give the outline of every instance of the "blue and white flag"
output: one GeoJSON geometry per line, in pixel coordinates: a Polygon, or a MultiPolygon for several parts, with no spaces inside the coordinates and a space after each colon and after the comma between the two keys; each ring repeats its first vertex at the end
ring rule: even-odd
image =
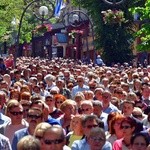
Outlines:
{"type": "Polygon", "coordinates": [[[55,17],[59,17],[62,9],[66,7],[66,4],[64,0],[56,0],[55,12],[54,16],[55,14],[55,17]]]}

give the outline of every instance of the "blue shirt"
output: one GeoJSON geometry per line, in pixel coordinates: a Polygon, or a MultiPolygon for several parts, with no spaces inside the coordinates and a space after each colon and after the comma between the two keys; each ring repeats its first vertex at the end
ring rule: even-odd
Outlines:
{"type": "MultiPolygon", "coordinates": [[[[72,145],[71,150],[90,150],[90,146],[87,141],[85,137],[84,139],[80,140],[78,140],[74,141],[72,145]]],[[[112,146],[110,142],[106,141],[104,146],[103,146],[102,150],[112,150],[112,146]]]]}
{"type": "Polygon", "coordinates": [[[104,110],[102,111],[105,113],[110,114],[112,112],[119,112],[119,109],[117,107],[110,103],[109,106],[110,107],[108,107],[104,110]]]}
{"type": "Polygon", "coordinates": [[[77,86],[73,87],[72,90],[72,97],[74,98],[77,92],[80,92],[89,90],[89,86],[85,85],[83,85],[82,89],[81,86],[80,88],[78,84],[77,86]]]}
{"type": "Polygon", "coordinates": [[[17,150],[17,144],[21,138],[22,138],[27,135],[29,135],[28,128],[24,128],[22,129],[21,129],[15,132],[14,137],[12,143],[12,150],[17,150]]]}

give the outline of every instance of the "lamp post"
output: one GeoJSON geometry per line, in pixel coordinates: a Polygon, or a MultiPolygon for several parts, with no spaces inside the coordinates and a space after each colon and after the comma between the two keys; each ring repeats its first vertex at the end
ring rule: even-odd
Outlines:
{"type": "MultiPolygon", "coordinates": [[[[81,26],[87,26],[87,23],[88,21],[91,27],[92,44],[94,41],[94,33],[93,24],[91,20],[87,14],[79,9],[80,10],[74,10],[65,14],[64,13],[63,19],[63,23],[65,27],[69,27],[70,26],[76,29],[77,29],[81,26]]],[[[86,43],[88,54],[88,59],[90,59],[89,49],[87,35],[86,36],[86,43]]],[[[93,50],[94,54],[92,55],[94,55],[93,62],[95,66],[96,51],[94,46],[93,45],[93,50]]]]}
{"type": "Polygon", "coordinates": [[[24,9],[21,16],[19,23],[18,32],[17,34],[16,45],[17,46],[14,58],[15,67],[16,65],[16,60],[19,55],[19,50],[20,34],[21,28],[22,26],[23,18],[25,14],[29,7],[33,5],[34,4],[35,4],[33,8],[33,14],[37,19],[42,21],[42,25],[44,21],[48,21],[52,16],[53,18],[54,12],[54,4],[49,0],[34,0],[29,3],[28,4],[24,9]],[[36,11],[36,9],[37,7],[38,9],[38,11],[36,11]],[[41,5],[43,6],[38,6],[41,5]],[[43,4],[44,2],[44,6],[43,4]],[[35,6],[36,8],[34,8],[35,6]]]}

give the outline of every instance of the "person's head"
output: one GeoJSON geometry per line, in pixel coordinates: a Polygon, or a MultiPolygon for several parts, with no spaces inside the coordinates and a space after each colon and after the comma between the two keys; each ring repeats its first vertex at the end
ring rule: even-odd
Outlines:
{"type": "Polygon", "coordinates": [[[31,101],[23,100],[20,101],[20,102],[23,107],[23,118],[27,118],[27,113],[30,107],[31,103],[31,101]]]}
{"type": "Polygon", "coordinates": [[[22,85],[20,89],[20,93],[27,92],[31,93],[29,92],[31,92],[29,86],[27,85],[22,85]]]}
{"type": "Polygon", "coordinates": [[[44,131],[42,142],[43,148],[45,150],[63,150],[63,148],[65,144],[66,140],[65,141],[65,136],[64,131],[62,127],[58,125],[54,125],[56,126],[51,126],[51,127],[44,131]]]}
{"type": "Polygon", "coordinates": [[[133,117],[134,117],[142,121],[144,119],[144,115],[142,111],[139,107],[134,107],[134,109],[132,113],[133,117]]]}
{"type": "Polygon", "coordinates": [[[105,131],[101,128],[97,127],[96,128],[92,128],[89,134],[88,139],[90,147],[90,150],[102,150],[102,148],[104,145],[106,141],[105,131]]]}
{"type": "Polygon", "coordinates": [[[111,112],[110,114],[109,112],[107,119],[108,129],[110,132],[111,128],[111,123],[114,117],[118,114],[121,114],[118,112],[111,112]]]}
{"type": "Polygon", "coordinates": [[[93,106],[92,101],[88,100],[85,100],[81,102],[81,108],[82,114],[87,115],[89,115],[93,113],[93,106]]]}
{"type": "Polygon", "coordinates": [[[55,107],[55,103],[54,96],[50,94],[46,96],[45,97],[45,102],[49,107],[51,109],[55,107]]]}
{"type": "Polygon", "coordinates": [[[56,82],[56,86],[60,89],[62,89],[64,85],[64,80],[60,79],[57,79],[56,82]]]}
{"type": "Polygon", "coordinates": [[[77,106],[75,101],[68,99],[62,103],[60,107],[60,110],[67,116],[75,115],[76,114],[76,110],[77,106]]]}
{"type": "Polygon", "coordinates": [[[31,97],[31,96],[30,92],[22,92],[20,95],[20,101],[23,100],[30,101],[31,97]]]}
{"type": "Polygon", "coordinates": [[[3,107],[7,100],[7,96],[5,92],[0,90],[0,109],[3,108],[3,107]]]}
{"type": "Polygon", "coordinates": [[[126,117],[122,120],[120,128],[122,129],[124,137],[126,136],[130,136],[134,133],[136,126],[136,122],[134,118],[130,117],[126,117]]]}
{"type": "Polygon", "coordinates": [[[138,134],[134,134],[131,138],[131,144],[132,150],[147,150],[148,144],[149,146],[149,141],[147,136],[142,133],[136,133],[138,134]]]}
{"type": "Polygon", "coordinates": [[[95,98],[100,101],[102,101],[102,95],[104,91],[104,89],[102,88],[96,88],[94,92],[95,98]]]}
{"type": "Polygon", "coordinates": [[[77,92],[74,98],[74,99],[77,104],[78,109],[79,108],[81,104],[82,101],[85,100],[85,96],[84,96],[83,92],[77,92]]]}
{"type": "Polygon", "coordinates": [[[84,115],[82,119],[81,125],[82,123],[83,132],[86,137],[88,136],[92,128],[98,127],[99,125],[99,120],[97,116],[93,115],[84,115]]]}
{"type": "Polygon", "coordinates": [[[121,87],[116,87],[114,90],[114,95],[112,95],[116,97],[120,100],[122,100],[123,90],[121,87]]]}
{"type": "Polygon", "coordinates": [[[129,101],[134,101],[134,102],[138,100],[138,99],[137,95],[133,92],[129,92],[127,95],[126,99],[129,101]]]}
{"type": "Polygon", "coordinates": [[[45,131],[46,130],[52,126],[50,124],[45,122],[40,122],[42,123],[39,123],[36,127],[34,131],[34,134],[33,134],[36,138],[40,140],[41,144],[42,149],[41,147],[42,150],[43,146],[42,148],[42,143],[43,135],[45,131]]]}
{"type": "Polygon", "coordinates": [[[94,113],[97,117],[101,117],[100,116],[103,110],[101,109],[103,109],[102,102],[101,102],[98,100],[94,100],[93,102],[92,100],[93,106],[93,115],[94,113]]]}
{"type": "Polygon", "coordinates": [[[133,101],[129,101],[125,100],[123,103],[122,112],[125,116],[130,116],[132,114],[134,107],[135,103],[133,101]]]}
{"type": "Polygon", "coordinates": [[[30,128],[35,129],[36,126],[43,121],[43,114],[41,109],[34,107],[33,107],[29,109],[27,115],[27,120],[29,124],[29,126],[30,128]]]}
{"type": "Polygon", "coordinates": [[[112,136],[114,134],[120,136],[120,137],[123,136],[123,133],[121,129],[120,130],[122,119],[123,121],[124,117],[122,114],[116,113],[116,114],[111,120],[109,128],[109,132],[112,136]]]}
{"type": "Polygon", "coordinates": [[[82,119],[82,115],[75,115],[72,119],[70,123],[70,127],[71,131],[77,131],[81,133],[82,134],[83,134],[82,125],[81,126],[82,119]]]}
{"type": "Polygon", "coordinates": [[[66,99],[66,97],[61,94],[57,94],[54,96],[55,104],[56,108],[60,108],[60,106],[66,99]]]}
{"type": "Polygon", "coordinates": [[[54,79],[54,76],[50,74],[47,74],[44,78],[44,79],[46,83],[46,84],[51,85],[54,79]]]}
{"type": "Polygon", "coordinates": [[[17,89],[12,89],[10,92],[10,99],[14,99],[20,101],[20,91],[17,89]]]}
{"type": "Polygon", "coordinates": [[[110,92],[106,90],[106,91],[103,92],[102,97],[102,101],[103,105],[108,105],[110,103],[111,99],[112,96],[110,92]]]}
{"type": "Polygon", "coordinates": [[[81,88],[83,86],[84,82],[84,77],[82,76],[78,76],[77,79],[77,83],[81,88]]]}
{"type": "Polygon", "coordinates": [[[10,117],[11,119],[12,124],[21,124],[21,122],[23,118],[23,108],[21,104],[16,100],[9,100],[8,104],[7,102],[6,115],[10,117]]]}
{"type": "Polygon", "coordinates": [[[19,142],[17,144],[17,150],[41,150],[41,145],[39,140],[33,136],[29,135],[26,136],[22,138],[21,137],[21,141],[20,139],[19,142]]]}

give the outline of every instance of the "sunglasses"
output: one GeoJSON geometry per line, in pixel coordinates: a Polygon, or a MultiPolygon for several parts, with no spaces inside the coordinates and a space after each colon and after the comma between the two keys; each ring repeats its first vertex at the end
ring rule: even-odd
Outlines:
{"type": "Polygon", "coordinates": [[[78,80],[77,82],[84,82],[82,80],[78,80]]]}
{"type": "Polygon", "coordinates": [[[88,125],[85,127],[89,129],[98,127],[98,125],[88,125]]]}
{"type": "Polygon", "coordinates": [[[91,108],[87,108],[85,109],[80,109],[84,112],[85,111],[89,111],[90,109],[91,108]]]}
{"type": "Polygon", "coordinates": [[[36,138],[40,140],[44,137],[36,135],[35,136],[36,138]]]}
{"type": "Polygon", "coordinates": [[[19,115],[23,115],[23,112],[10,112],[11,114],[15,116],[19,115]]]}
{"type": "Polygon", "coordinates": [[[101,142],[105,140],[102,138],[90,137],[90,139],[94,142],[101,142]]]}
{"type": "Polygon", "coordinates": [[[60,104],[64,103],[62,102],[64,101],[58,101],[55,103],[60,104]]]}
{"type": "Polygon", "coordinates": [[[47,145],[55,144],[59,144],[63,142],[65,140],[61,139],[51,140],[46,139],[45,141],[44,139],[44,143],[47,145]]]}
{"type": "Polygon", "coordinates": [[[38,119],[42,117],[41,115],[34,115],[28,114],[27,117],[30,118],[34,119],[38,119]]]}
{"type": "Polygon", "coordinates": [[[119,128],[124,129],[128,129],[132,127],[130,126],[122,126],[119,128]]]}

